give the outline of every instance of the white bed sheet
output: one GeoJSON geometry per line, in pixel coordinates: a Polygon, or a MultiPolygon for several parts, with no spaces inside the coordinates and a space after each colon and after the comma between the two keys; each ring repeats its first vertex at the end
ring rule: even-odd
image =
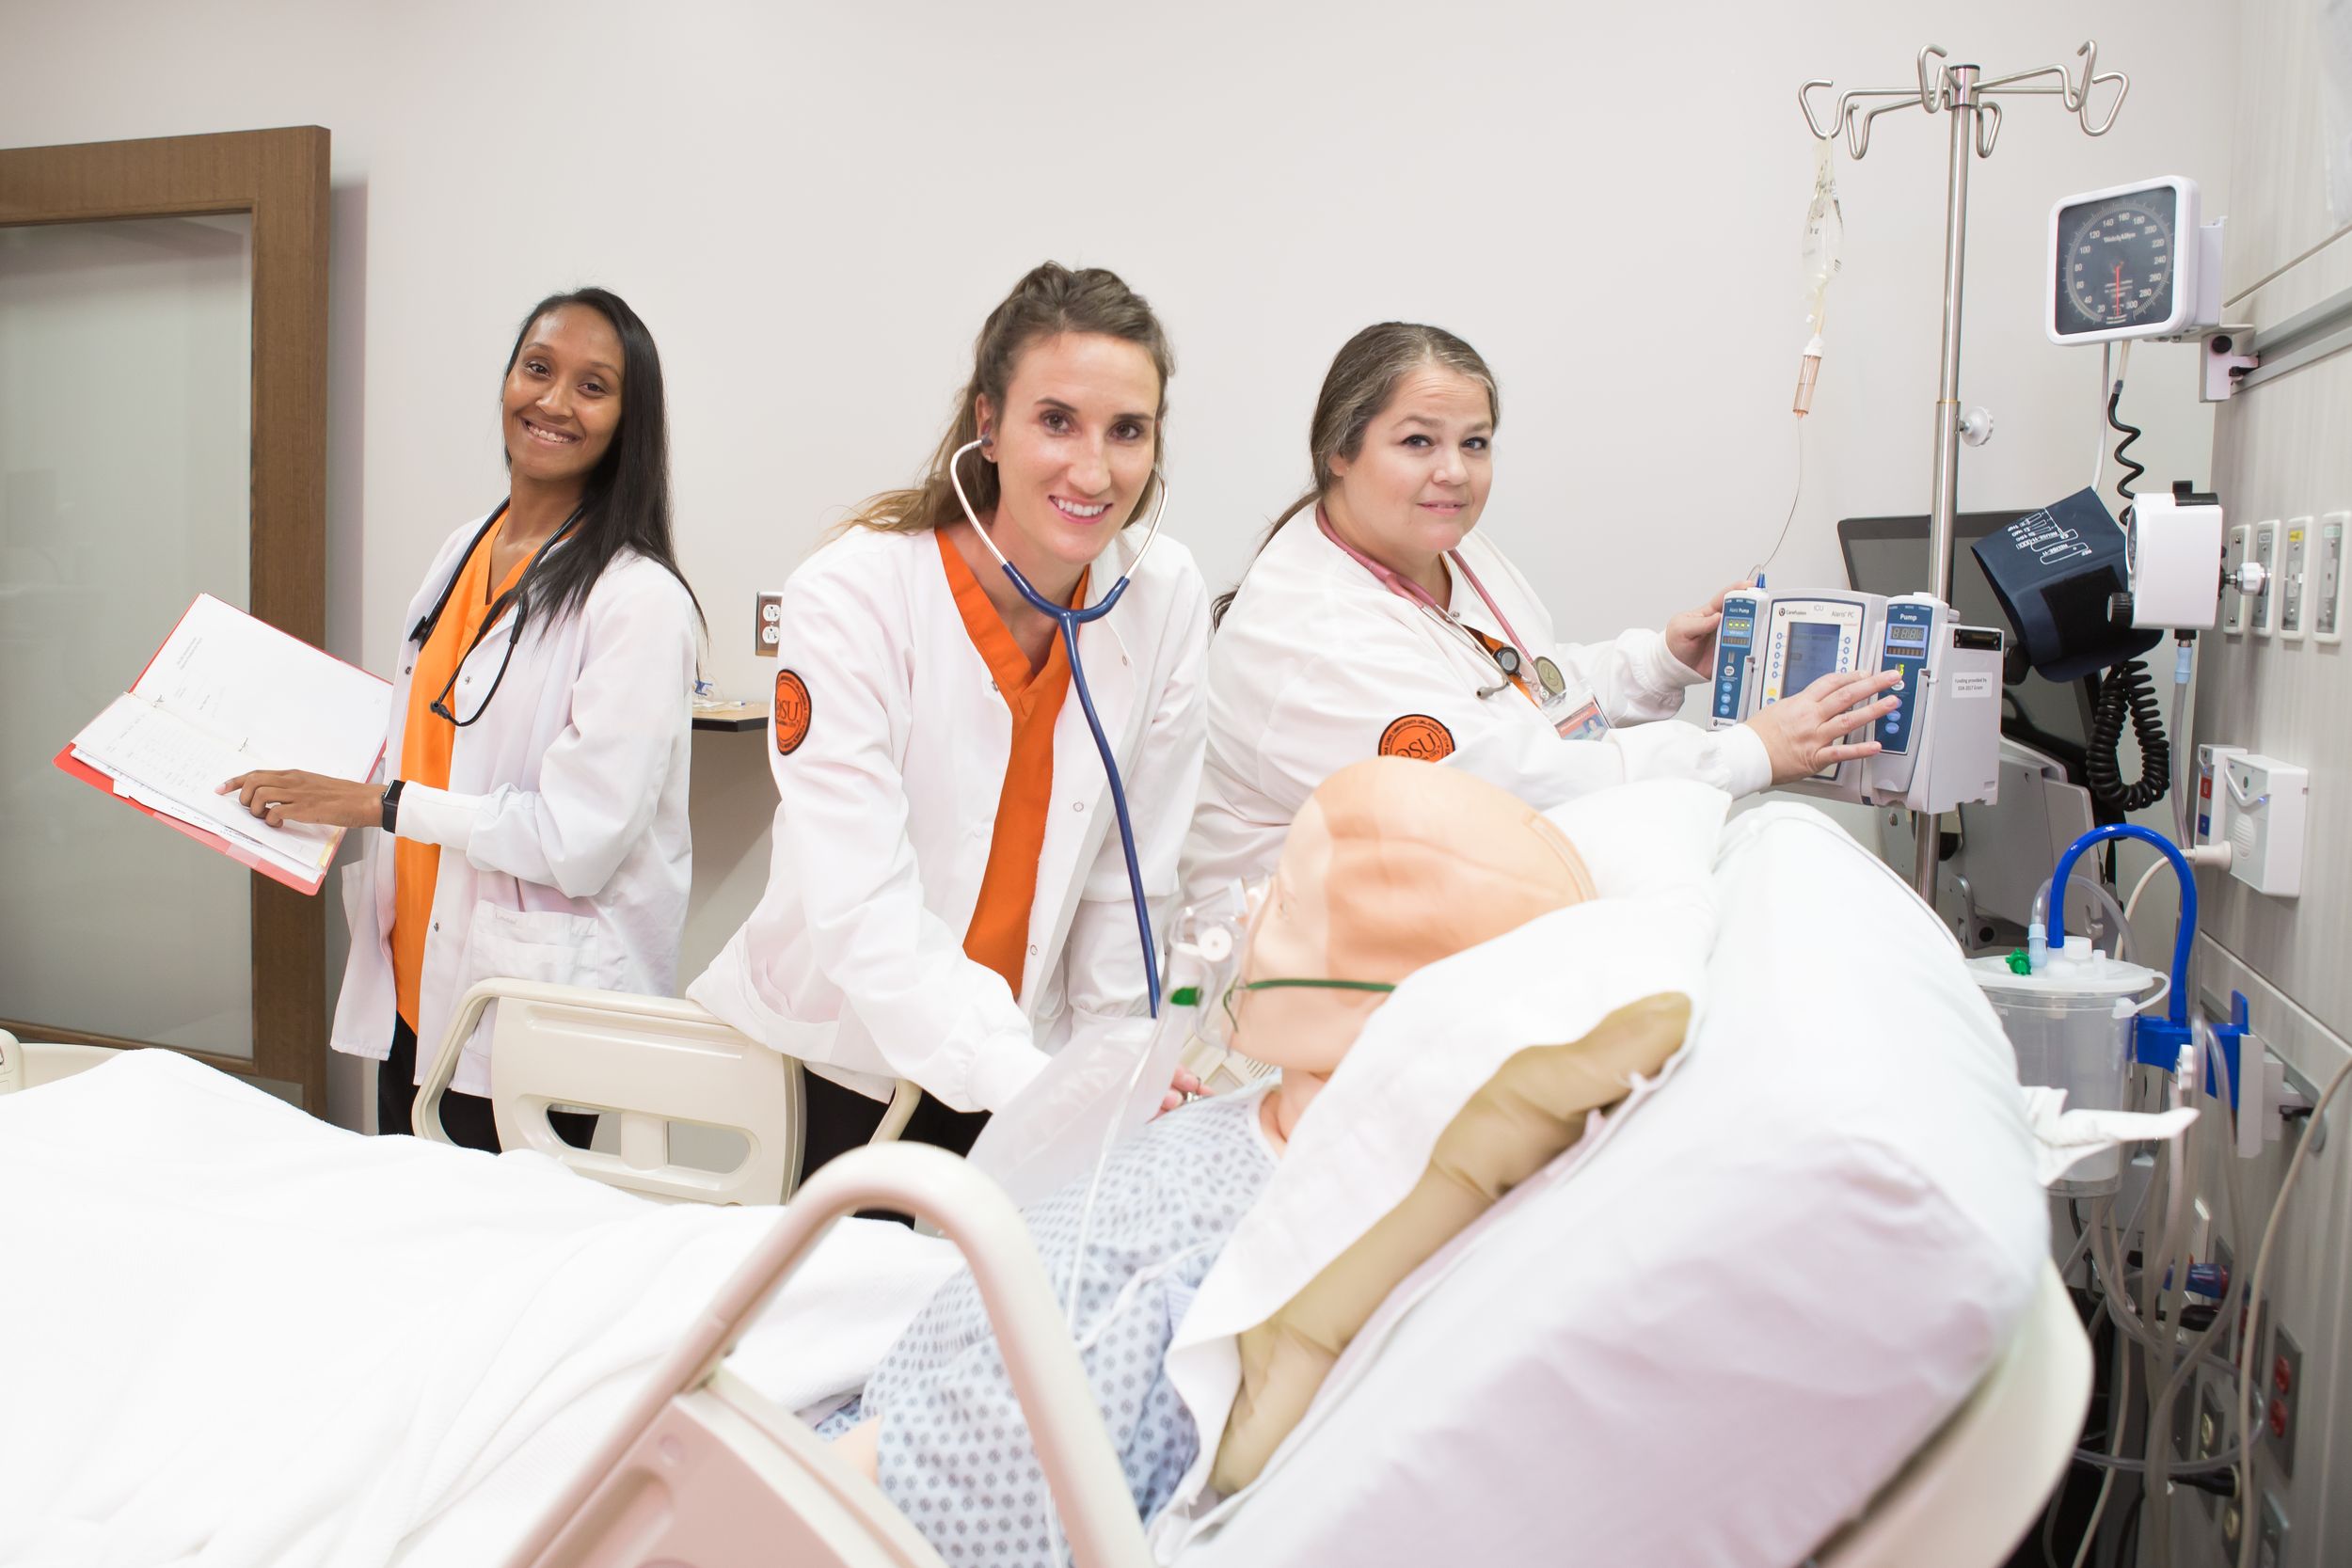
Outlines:
{"type": "MultiPolygon", "coordinates": [[[[0,1561],[374,1566],[428,1563],[492,1561],[561,1484],[679,1329],[772,1223],[773,1211],[659,1205],[583,1180],[533,1154],[493,1157],[405,1138],[365,1139],[330,1128],[230,1078],[167,1053],[145,1052],[0,1102],[0,1561]]],[[[834,1228],[739,1353],[738,1370],[789,1408],[858,1382],[958,1260],[950,1244],[877,1222],[845,1221],[834,1228]]]]}

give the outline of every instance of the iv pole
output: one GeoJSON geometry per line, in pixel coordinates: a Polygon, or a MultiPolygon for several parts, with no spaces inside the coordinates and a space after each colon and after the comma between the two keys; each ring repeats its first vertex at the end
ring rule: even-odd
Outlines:
{"type": "MultiPolygon", "coordinates": [[[[2002,125],[2001,96],[2015,95],[2058,96],[2088,135],[2099,137],[2112,128],[2129,86],[2124,73],[2096,71],[2096,40],[2088,40],[2075,52],[2082,68],[2079,81],[2058,64],[1983,81],[1976,64],[1949,65],[1946,51],[1932,43],[1920,50],[1915,87],[1851,90],[1840,95],[1826,130],[1814,112],[1811,91],[1835,87],[1829,79],[1807,81],[1799,91],[1800,105],[1812,135],[1824,142],[1844,132],[1850,154],[1857,162],[1867,155],[1871,123],[1881,115],[1907,108],[1949,114],[1947,213],[1930,536],[1930,592],[1938,602],[1950,604],[1961,425],[1959,381],[1968,173],[1971,156],[1989,159],[2002,125]],[[2102,119],[2094,120],[2090,104],[2092,87],[2111,82],[2117,89],[2102,119]]],[[[1931,907],[1935,899],[1940,833],[1932,816],[1915,814],[1916,842],[1913,884],[1931,907]]]]}

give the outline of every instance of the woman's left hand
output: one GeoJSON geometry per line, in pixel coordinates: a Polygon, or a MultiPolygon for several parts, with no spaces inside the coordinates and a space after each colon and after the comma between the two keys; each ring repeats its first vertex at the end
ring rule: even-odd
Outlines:
{"type": "Polygon", "coordinates": [[[381,823],[383,786],[294,770],[261,770],[241,775],[221,785],[217,794],[238,793],[241,805],[274,827],[293,822],[348,828],[373,826],[381,823]]]}
{"type": "Polygon", "coordinates": [[[1748,589],[1752,585],[1744,582],[1732,584],[1716,594],[1706,607],[1676,615],[1667,624],[1664,633],[1670,654],[1687,668],[1705,675],[1712,665],[1716,632],[1721,622],[1724,600],[1727,594],[1748,589]]]}

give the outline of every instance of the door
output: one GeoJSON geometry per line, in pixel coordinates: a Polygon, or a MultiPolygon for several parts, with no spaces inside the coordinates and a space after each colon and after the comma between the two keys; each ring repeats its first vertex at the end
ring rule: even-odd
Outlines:
{"type": "Polygon", "coordinates": [[[82,725],[130,685],[195,594],[208,591],[314,644],[324,641],[326,374],[328,133],[316,127],[0,151],[0,689],[8,693],[0,762],[0,1024],[24,1037],[176,1048],[226,1069],[292,1087],[313,1114],[325,1112],[325,924],[322,905],[141,817],[58,770],[50,761],[82,725]]]}

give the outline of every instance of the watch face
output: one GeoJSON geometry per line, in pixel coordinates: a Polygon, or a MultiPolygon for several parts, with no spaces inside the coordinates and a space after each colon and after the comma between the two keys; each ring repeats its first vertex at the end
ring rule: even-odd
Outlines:
{"type": "Polygon", "coordinates": [[[2169,184],[2084,202],[2062,208],[2058,224],[2056,330],[2062,336],[2159,326],[2173,315],[2177,269],[2179,193],[2169,184]]]}

